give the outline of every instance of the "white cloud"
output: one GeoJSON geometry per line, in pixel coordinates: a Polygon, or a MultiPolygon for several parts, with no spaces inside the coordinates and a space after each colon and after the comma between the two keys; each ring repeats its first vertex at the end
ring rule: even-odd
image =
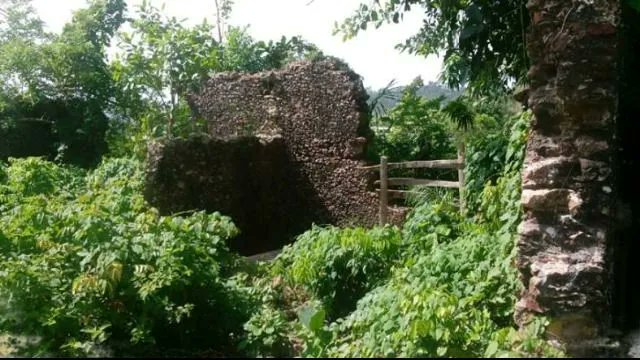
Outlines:
{"type": "MultiPolygon", "coordinates": [[[[376,30],[372,29],[359,34],[355,39],[343,42],[340,35],[332,36],[335,21],[340,21],[351,14],[362,0],[316,0],[310,3],[310,0],[236,0],[231,20],[232,25],[249,25],[250,34],[260,40],[279,39],[282,35],[291,36],[298,35],[318,46],[326,53],[343,59],[358,73],[363,76],[365,85],[377,88],[384,86],[394,78],[401,84],[406,84],[419,75],[426,81],[437,80],[441,67],[441,61],[435,57],[425,58],[401,53],[393,47],[416,32],[421,23],[421,13],[409,13],[403,22],[397,25],[388,25],[376,30]]],[[[34,0],[34,4],[39,14],[52,31],[59,31],[65,23],[71,19],[72,11],[86,4],[86,0],[34,0]]],[[[198,23],[205,17],[212,19],[215,9],[213,0],[154,0],[153,4],[160,5],[164,2],[166,11],[173,16],[186,19],[188,23],[198,23]]],[[[140,4],[143,0],[127,0],[130,9],[140,4]]]]}

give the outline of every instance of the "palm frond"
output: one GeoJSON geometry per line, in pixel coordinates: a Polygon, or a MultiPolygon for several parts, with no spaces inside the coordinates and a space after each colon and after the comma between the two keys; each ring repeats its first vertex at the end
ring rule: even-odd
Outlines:
{"type": "Polygon", "coordinates": [[[368,102],[369,107],[373,113],[374,117],[378,118],[385,115],[388,110],[387,105],[385,105],[385,102],[390,102],[394,103],[398,101],[401,97],[401,93],[398,86],[396,86],[396,81],[397,80],[393,79],[384,87],[376,92],[373,97],[370,98],[368,102]]]}

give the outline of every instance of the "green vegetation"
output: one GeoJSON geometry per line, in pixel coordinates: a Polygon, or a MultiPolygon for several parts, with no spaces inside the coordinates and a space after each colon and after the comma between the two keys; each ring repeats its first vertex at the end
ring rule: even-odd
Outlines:
{"type": "MultiPolygon", "coordinates": [[[[301,304],[299,299],[269,299],[269,309],[260,313],[270,316],[283,307],[297,309],[300,319],[291,314],[289,330],[290,348],[298,341],[302,343],[302,355],[316,357],[475,357],[503,355],[516,356],[556,356],[561,354],[539,338],[544,328],[544,319],[537,320],[522,334],[512,328],[513,307],[519,284],[513,263],[515,254],[516,227],[519,222],[520,173],[529,118],[527,114],[510,119],[513,135],[506,151],[511,155],[500,158],[503,170],[495,183],[488,183],[477,196],[480,200],[477,217],[473,219],[463,218],[448,196],[416,207],[403,228],[388,227],[369,230],[357,229],[315,228],[304,234],[278,258],[270,270],[284,293],[296,289],[310,299],[301,304]]],[[[287,338],[282,332],[285,327],[278,325],[279,339],[287,338]]],[[[267,323],[255,318],[252,323],[267,323]]],[[[285,313],[279,312],[280,323],[285,313]]]]}
{"type": "MultiPolygon", "coordinates": [[[[94,170],[86,171],[34,158],[14,159],[0,168],[0,249],[2,253],[0,287],[0,332],[38,339],[16,350],[23,355],[129,355],[172,352],[242,354],[250,356],[427,357],[536,356],[561,355],[541,339],[545,319],[537,319],[522,333],[512,328],[513,307],[519,284],[514,266],[516,227],[519,222],[520,173],[530,114],[524,113],[506,120],[511,132],[502,155],[495,156],[499,175],[469,197],[477,199],[473,219],[460,215],[450,195],[420,201],[402,228],[389,226],[374,229],[315,227],[303,234],[272,263],[249,266],[228,250],[227,244],[238,233],[231,220],[219,214],[193,213],[170,217],[161,216],[142,199],[142,169],[139,160],[107,159],[94,170]]],[[[470,155],[468,171],[473,173],[479,153],[494,151],[479,141],[470,155]]]]}
{"type": "Polygon", "coordinates": [[[146,207],[141,194],[142,174],[139,163],[131,160],[107,160],[96,169],[87,173],[62,167],[40,159],[11,160],[6,179],[0,187],[1,268],[0,289],[2,299],[0,325],[4,331],[42,337],[36,353],[74,355],[98,353],[103,343],[127,347],[129,352],[145,344],[161,344],[178,347],[195,347],[203,343],[210,345],[212,339],[220,346],[227,346],[227,333],[238,330],[248,315],[235,307],[235,293],[226,287],[225,280],[236,264],[238,258],[228,251],[225,241],[238,233],[231,220],[218,214],[195,213],[185,217],[160,217],[156,210],[146,207]],[[212,323],[219,323],[213,329],[204,328],[212,323]]]}
{"type": "Polygon", "coordinates": [[[512,87],[513,82],[525,81],[525,75],[528,68],[528,60],[526,52],[526,31],[531,20],[526,5],[526,1],[518,0],[487,1],[483,0],[458,1],[442,0],[393,0],[382,2],[378,0],[369,0],[360,5],[353,15],[340,24],[336,24],[336,33],[341,33],[347,39],[352,37],[372,26],[377,28],[386,23],[399,23],[407,12],[420,10],[424,15],[424,20],[418,32],[403,43],[397,45],[398,49],[423,56],[442,55],[444,60],[443,80],[451,87],[467,87],[479,93],[488,93],[501,92],[512,87]]]}
{"type": "Polygon", "coordinates": [[[40,19],[35,16],[30,0],[0,0],[0,95],[0,158],[31,156],[41,156],[89,168],[94,167],[106,153],[119,157],[134,154],[142,159],[149,140],[164,136],[181,136],[200,131],[204,125],[193,116],[185,98],[188,91],[196,89],[210,74],[229,70],[253,72],[278,68],[293,60],[323,56],[316,47],[297,37],[267,42],[253,40],[244,29],[230,27],[222,39],[214,40],[215,27],[205,22],[191,27],[176,19],[165,16],[162,11],[145,1],[130,15],[124,0],[90,0],[87,8],[78,10],[60,34],[46,33],[40,19]],[[107,57],[108,49],[114,50],[115,56],[107,57]],[[130,26],[130,31],[123,30],[124,23],[130,26]]]}
{"type": "Polygon", "coordinates": [[[325,56],[318,48],[296,37],[269,42],[254,41],[243,28],[222,28],[231,10],[231,1],[220,1],[217,23],[189,27],[145,2],[130,15],[124,0],[91,0],[59,34],[47,33],[27,0],[0,0],[0,181],[0,355],[65,356],[216,355],[335,357],[428,357],[561,356],[542,339],[546,320],[537,318],[525,329],[516,331],[511,317],[520,284],[514,267],[516,227],[519,222],[520,174],[531,114],[513,108],[505,96],[486,95],[521,78],[526,63],[520,34],[527,21],[523,1],[507,1],[485,6],[479,1],[462,2],[403,0],[362,8],[340,28],[351,37],[371,23],[396,22],[413,6],[421,6],[432,21],[402,47],[426,55],[445,50],[445,78],[450,85],[469,85],[475,92],[431,91],[418,80],[405,88],[377,91],[372,102],[374,141],[368,157],[388,156],[394,161],[455,158],[458,143],[465,142],[468,214],[459,214],[454,193],[425,191],[413,201],[413,210],[402,227],[344,228],[315,226],[304,233],[271,264],[250,264],[228,249],[238,232],[231,219],[219,213],[192,212],[163,217],[142,198],[144,157],[148,142],[159,137],[184,136],[202,131],[204,124],[192,114],[185,96],[211,74],[229,70],[250,72],[280,68],[292,60],[325,56]],[[117,49],[113,57],[106,56],[109,48],[117,49]],[[4,344],[15,337],[18,343],[4,344]]]}

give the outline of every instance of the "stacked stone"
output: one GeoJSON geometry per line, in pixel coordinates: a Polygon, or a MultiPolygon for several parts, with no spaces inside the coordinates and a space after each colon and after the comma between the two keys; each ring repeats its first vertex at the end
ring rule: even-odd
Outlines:
{"type": "MultiPolygon", "coordinates": [[[[243,233],[234,248],[246,254],[277,249],[314,224],[359,225],[372,225],[377,222],[378,198],[373,185],[375,174],[362,169],[365,164],[364,155],[369,137],[367,95],[360,78],[343,64],[334,60],[296,62],[281,70],[255,74],[226,73],[213,76],[204,85],[201,92],[190,96],[190,103],[196,114],[207,120],[210,139],[202,138],[172,141],[154,145],[150,149],[146,192],[148,200],[163,212],[175,212],[193,209],[219,211],[232,217],[243,233]]],[[[400,222],[404,215],[403,208],[391,212],[393,222],[400,222]]]]}
{"type": "Polygon", "coordinates": [[[311,207],[316,222],[340,224],[351,222],[366,224],[376,220],[376,195],[369,191],[372,179],[357,168],[364,165],[363,156],[368,135],[366,92],[359,77],[343,65],[333,60],[305,61],[291,64],[282,70],[256,74],[224,74],[213,76],[205,85],[200,93],[192,96],[190,100],[197,113],[209,121],[209,132],[211,136],[222,139],[229,139],[239,136],[264,136],[265,131],[283,137],[292,167],[297,169],[294,184],[307,196],[316,197],[321,207],[311,207]]]}
{"type": "Polygon", "coordinates": [[[526,155],[522,199],[525,216],[520,228],[518,265],[525,288],[516,309],[516,321],[524,325],[532,314],[543,314],[554,319],[549,332],[566,342],[590,339],[600,336],[609,321],[608,296],[610,269],[608,257],[614,201],[612,171],[617,93],[617,28],[619,20],[619,2],[612,0],[530,0],[528,6],[533,18],[528,40],[528,51],[532,65],[528,75],[530,82],[528,104],[535,115],[526,155]]]}

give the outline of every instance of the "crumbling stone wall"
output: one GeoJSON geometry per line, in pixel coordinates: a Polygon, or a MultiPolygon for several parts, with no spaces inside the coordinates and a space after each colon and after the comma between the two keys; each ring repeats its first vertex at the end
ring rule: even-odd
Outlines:
{"type": "Polygon", "coordinates": [[[528,4],[533,20],[528,39],[528,51],[532,64],[529,74],[530,86],[528,103],[535,115],[527,150],[523,180],[522,202],[526,217],[520,228],[518,265],[525,288],[516,309],[516,320],[523,325],[531,314],[543,314],[554,319],[548,331],[566,343],[590,340],[602,335],[610,320],[609,298],[610,272],[609,250],[614,212],[613,162],[617,85],[619,2],[615,0],[530,0],[528,4]]]}
{"type": "Polygon", "coordinates": [[[235,223],[242,231],[242,235],[232,240],[231,247],[242,253],[262,252],[279,246],[279,236],[284,236],[289,229],[300,230],[300,223],[306,223],[304,218],[298,216],[301,210],[313,203],[296,190],[291,180],[292,170],[288,163],[284,143],[281,138],[264,143],[253,137],[238,138],[226,141],[199,136],[193,138],[153,143],[149,148],[147,185],[145,191],[147,199],[164,213],[176,213],[192,210],[218,211],[223,214],[232,216],[235,223]]]}
{"type": "Polygon", "coordinates": [[[333,60],[296,62],[281,70],[257,74],[224,73],[214,76],[205,83],[201,91],[190,96],[190,102],[197,115],[206,119],[211,140],[201,139],[184,140],[152,147],[147,180],[147,198],[164,212],[176,212],[194,208],[220,211],[231,216],[244,233],[240,250],[247,254],[271,250],[291,241],[292,237],[309,228],[311,224],[372,225],[377,221],[378,201],[373,189],[374,174],[358,168],[365,165],[364,154],[369,136],[367,96],[359,76],[342,64],[333,60]],[[236,155],[243,146],[237,142],[253,144],[244,156],[236,155]],[[265,217],[260,225],[250,218],[265,217]],[[261,169],[254,169],[246,164],[259,164],[261,169]],[[252,184],[247,186],[238,185],[248,181],[252,184]]]}
{"type": "Polygon", "coordinates": [[[215,76],[208,81],[201,92],[192,96],[191,100],[199,115],[208,120],[210,136],[222,139],[229,139],[240,136],[283,137],[292,165],[300,170],[299,178],[294,182],[311,186],[307,194],[316,193],[328,210],[330,223],[349,221],[368,222],[376,218],[370,214],[375,210],[375,195],[367,192],[367,178],[357,168],[363,164],[364,148],[367,142],[368,132],[366,94],[359,77],[349,69],[335,61],[308,61],[291,64],[284,70],[253,75],[223,74],[215,76]]]}

